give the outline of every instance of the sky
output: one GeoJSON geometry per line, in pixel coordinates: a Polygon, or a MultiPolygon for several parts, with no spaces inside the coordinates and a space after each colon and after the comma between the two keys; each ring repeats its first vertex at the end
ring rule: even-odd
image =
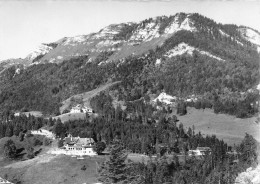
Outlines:
{"type": "Polygon", "coordinates": [[[243,25],[251,27],[260,31],[260,0],[169,0],[94,0],[40,0],[14,0],[8,1],[0,0],[0,60],[12,58],[24,58],[38,46],[42,43],[48,43],[56,41],[66,36],[68,37],[96,32],[110,24],[126,22],[136,22],[141,21],[147,18],[165,15],[173,15],[179,12],[194,13],[196,12],[213,19],[217,22],[224,23],[231,23],[239,25],[243,25]]]}

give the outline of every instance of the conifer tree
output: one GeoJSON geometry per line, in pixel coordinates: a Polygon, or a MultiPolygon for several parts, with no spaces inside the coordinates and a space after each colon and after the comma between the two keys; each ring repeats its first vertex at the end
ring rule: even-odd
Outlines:
{"type": "Polygon", "coordinates": [[[5,135],[7,137],[12,137],[13,135],[13,130],[11,126],[7,126],[6,132],[5,135]]]}
{"type": "Polygon", "coordinates": [[[0,138],[5,137],[5,132],[3,124],[0,122],[0,138]]]}
{"type": "Polygon", "coordinates": [[[125,163],[127,156],[127,155],[125,152],[124,148],[120,142],[116,140],[112,146],[109,159],[103,163],[99,171],[100,176],[99,179],[99,180],[105,184],[124,183],[125,183],[127,179],[127,174],[126,176],[127,170],[128,168],[126,163],[125,163]]]}
{"type": "Polygon", "coordinates": [[[65,128],[63,124],[60,119],[58,119],[54,127],[53,131],[56,135],[58,137],[64,137],[65,135],[65,128]]]}
{"type": "Polygon", "coordinates": [[[14,158],[16,155],[16,147],[14,142],[10,139],[4,144],[4,153],[5,157],[10,158],[14,158]]]}
{"type": "Polygon", "coordinates": [[[250,166],[253,164],[255,164],[257,161],[257,142],[253,137],[253,136],[246,133],[245,137],[242,142],[240,146],[240,150],[242,154],[241,156],[241,160],[250,166]]]}
{"type": "Polygon", "coordinates": [[[26,146],[27,158],[31,159],[34,158],[35,154],[34,156],[34,149],[30,144],[29,142],[26,146]]]}

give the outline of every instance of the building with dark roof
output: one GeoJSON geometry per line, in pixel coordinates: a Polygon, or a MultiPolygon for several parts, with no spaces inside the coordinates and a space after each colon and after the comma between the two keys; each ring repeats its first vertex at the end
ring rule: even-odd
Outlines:
{"type": "Polygon", "coordinates": [[[97,155],[95,151],[93,149],[93,145],[94,147],[95,141],[94,142],[93,138],[89,138],[71,137],[73,136],[69,134],[68,137],[64,138],[64,148],[66,152],[66,154],[71,155],[97,155]]]}

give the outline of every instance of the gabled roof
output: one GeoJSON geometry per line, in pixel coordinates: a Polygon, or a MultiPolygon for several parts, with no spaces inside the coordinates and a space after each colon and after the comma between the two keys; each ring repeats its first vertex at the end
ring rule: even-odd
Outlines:
{"type": "Polygon", "coordinates": [[[75,144],[78,140],[78,138],[76,137],[68,137],[64,138],[65,143],[70,144],[75,144]]]}
{"type": "Polygon", "coordinates": [[[209,147],[197,147],[197,150],[202,151],[211,151],[211,148],[209,147]]]}
{"type": "Polygon", "coordinates": [[[64,141],[66,144],[70,144],[72,141],[72,139],[70,137],[66,137],[65,139],[64,137],[64,141]]]}
{"type": "Polygon", "coordinates": [[[94,142],[93,138],[79,138],[77,142],[77,144],[88,145],[89,144],[93,144],[94,142]]]}
{"type": "Polygon", "coordinates": [[[75,137],[69,136],[65,138],[64,139],[65,143],[68,144],[84,145],[87,145],[92,144],[96,141],[93,140],[93,138],[85,138],[75,137]]]}

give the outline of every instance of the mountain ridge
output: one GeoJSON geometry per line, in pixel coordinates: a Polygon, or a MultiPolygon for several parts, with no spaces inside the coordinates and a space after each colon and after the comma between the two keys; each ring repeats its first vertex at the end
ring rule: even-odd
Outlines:
{"type": "MultiPolygon", "coordinates": [[[[195,13],[191,14],[182,13],[178,13],[173,16],[159,16],[138,22],[132,22],[116,24],[112,24],[95,33],[91,33],[87,35],[80,35],[72,37],[65,37],[51,43],[44,43],[42,44],[32,52],[27,55],[22,61],[17,60],[18,63],[27,67],[34,64],[45,63],[58,63],[73,57],[88,55],[93,60],[102,52],[113,52],[107,60],[118,60],[133,54],[136,55],[140,55],[146,52],[150,49],[155,49],[156,46],[161,46],[165,40],[177,32],[183,30],[194,32],[203,31],[212,33],[218,31],[221,35],[235,40],[241,45],[247,40],[256,46],[260,53],[260,33],[252,28],[241,26],[235,28],[240,35],[240,38],[234,38],[239,36],[237,35],[230,35],[226,30],[229,25],[218,24],[212,20],[195,13]],[[206,26],[201,29],[197,28],[202,24],[200,19],[205,20],[206,26]],[[217,29],[212,27],[217,25],[217,29]]],[[[6,59],[0,62],[0,65],[6,63],[6,59]]],[[[13,60],[14,66],[16,59],[13,60]]]]}

